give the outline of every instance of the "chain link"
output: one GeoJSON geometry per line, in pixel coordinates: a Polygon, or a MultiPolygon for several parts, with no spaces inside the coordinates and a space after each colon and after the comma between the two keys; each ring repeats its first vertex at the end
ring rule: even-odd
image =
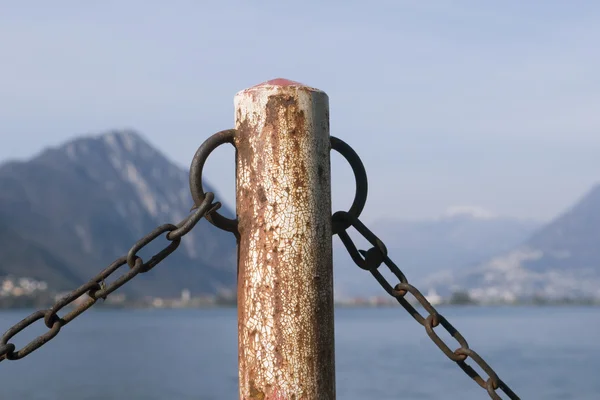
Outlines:
{"type": "Polygon", "coordinates": [[[59,300],[49,309],[36,311],[6,331],[0,340],[0,362],[6,359],[11,360],[21,359],[33,352],[55,337],[62,329],[66,325],[92,306],[101,298],[105,300],[107,296],[141,273],[148,272],[177,249],[183,236],[190,232],[193,227],[204,217],[217,210],[221,206],[219,202],[212,204],[215,194],[208,192],[200,205],[193,207],[191,214],[177,225],[165,224],[158,227],[135,243],[126,255],[119,258],[86,283],[66,295],[59,300]],[[30,342],[18,351],[13,343],[8,343],[14,336],[41,319],[43,319],[48,331],[30,342]],[[165,233],[169,244],[145,262],[136,254],[143,248],[165,233]],[[58,317],[58,312],[78,299],[87,292],[88,298],[63,317],[58,317]],[[109,285],[105,285],[105,279],[124,265],[128,265],[129,269],[109,285]]]}
{"type": "Polygon", "coordinates": [[[417,288],[409,284],[404,274],[387,255],[387,249],[384,243],[355,216],[345,211],[338,211],[333,216],[333,225],[354,227],[373,247],[367,251],[358,249],[345,229],[337,233],[354,262],[362,269],[369,271],[388,294],[395,298],[414,319],[425,328],[427,335],[448,358],[453,361],[470,377],[489,394],[492,399],[497,400],[501,399],[496,390],[500,390],[513,400],[519,400],[518,396],[501,380],[493,369],[482,359],[480,355],[470,348],[466,340],[458,330],[444,317],[437,311],[417,288]],[[438,335],[434,328],[440,326],[454,338],[460,347],[453,351],[438,335]],[[399,281],[395,286],[391,285],[378,269],[383,262],[399,281]],[[408,293],[412,294],[429,315],[425,317],[408,302],[404,296],[408,293]],[[488,375],[486,380],[466,362],[469,357],[488,375]]]}

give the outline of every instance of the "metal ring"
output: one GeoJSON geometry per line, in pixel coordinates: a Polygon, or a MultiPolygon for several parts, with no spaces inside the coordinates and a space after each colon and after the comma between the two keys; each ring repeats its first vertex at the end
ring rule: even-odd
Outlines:
{"type": "MultiPolygon", "coordinates": [[[[235,146],[234,141],[235,133],[235,129],[231,129],[221,131],[213,135],[204,142],[199,148],[195,154],[191,164],[189,180],[191,193],[193,199],[196,206],[200,206],[203,202],[206,195],[203,189],[202,182],[202,174],[204,165],[208,157],[212,151],[222,144],[226,143],[230,143],[235,146]]],[[[226,231],[232,232],[237,236],[238,228],[238,223],[237,219],[233,219],[227,218],[215,211],[205,216],[208,221],[215,226],[226,231]]]]}
{"type": "MultiPolygon", "coordinates": [[[[348,212],[352,216],[357,219],[360,215],[366,203],[368,190],[368,184],[367,175],[363,164],[360,158],[352,148],[342,140],[335,137],[331,136],[331,149],[335,150],[343,156],[349,163],[354,173],[356,185],[356,190],[354,200],[348,212]]],[[[344,230],[348,229],[352,224],[346,219],[334,220],[332,226],[332,234],[334,235],[339,233],[344,230]]]]}

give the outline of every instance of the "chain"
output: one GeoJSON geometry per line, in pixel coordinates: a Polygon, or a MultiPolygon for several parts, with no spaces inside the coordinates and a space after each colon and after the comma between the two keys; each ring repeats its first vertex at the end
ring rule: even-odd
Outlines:
{"type": "Polygon", "coordinates": [[[512,400],[520,399],[498,376],[494,370],[484,361],[480,355],[470,348],[466,340],[456,328],[434,308],[418,289],[410,284],[404,274],[393,262],[388,256],[385,244],[354,215],[344,211],[338,211],[333,216],[333,227],[355,263],[362,269],[369,271],[388,294],[395,298],[414,319],[425,328],[427,335],[447,357],[453,361],[470,377],[486,391],[492,399],[497,400],[502,398],[496,392],[499,388],[512,400]],[[344,227],[354,227],[373,247],[367,251],[358,250],[344,227]],[[440,325],[459,343],[460,347],[454,351],[438,336],[434,329],[440,325]],[[378,269],[383,262],[400,282],[394,286],[390,284],[378,269]],[[428,313],[427,317],[422,316],[405,298],[406,293],[411,293],[428,313]],[[470,357],[488,376],[486,381],[470,366],[465,362],[470,357]]]}
{"type": "MultiPolygon", "coordinates": [[[[103,299],[139,274],[148,272],[177,249],[183,237],[204,217],[220,228],[237,233],[237,221],[225,219],[216,212],[222,204],[213,202],[214,194],[210,192],[204,193],[201,184],[201,174],[203,165],[211,151],[220,144],[231,141],[235,130],[226,130],[218,133],[205,142],[195,155],[191,170],[190,179],[192,194],[197,205],[191,210],[191,214],[177,225],[167,224],[159,226],[135,243],[127,254],[117,259],[88,282],[64,296],[48,309],[36,311],[7,330],[0,339],[0,361],[22,359],[55,337],[62,328],[94,305],[98,299],[103,299]],[[9,342],[14,336],[42,318],[48,330],[17,351],[15,345],[9,342]],[[165,233],[169,244],[145,262],[136,253],[165,233]],[[58,312],[87,293],[88,298],[62,317],[58,317],[58,312]],[[125,264],[130,269],[107,286],[104,280],[125,264]]],[[[366,201],[367,183],[366,173],[360,159],[352,148],[339,139],[331,137],[332,149],[341,153],[350,163],[355,174],[357,189],[354,202],[349,212],[339,211],[332,216],[332,231],[339,236],[354,262],[362,269],[369,271],[388,294],[395,298],[414,319],[424,327],[428,336],[446,356],[454,362],[495,400],[501,399],[496,391],[500,390],[513,400],[519,400],[518,396],[500,379],[496,373],[468,344],[458,330],[435,309],[417,288],[409,284],[404,274],[388,256],[385,244],[358,219],[366,201]],[[346,230],[353,226],[373,247],[367,251],[357,249],[346,230]],[[434,329],[441,325],[461,346],[454,351],[440,338],[434,329]],[[393,287],[378,269],[383,262],[400,282],[393,287]],[[406,293],[411,293],[429,314],[425,318],[405,299],[406,293]],[[466,362],[469,357],[489,376],[486,380],[466,362]]]]}
{"type": "Polygon", "coordinates": [[[139,274],[148,272],[177,249],[183,236],[190,232],[195,225],[204,217],[220,208],[220,203],[211,203],[214,198],[214,194],[209,192],[200,204],[191,209],[191,214],[177,225],[167,224],[159,226],[135,243],[127,254],[117,259],[88,282],[64,296],[49,309],[36,311],[6,331],[0,340],[0,362],[6,359],[11,360],[21,359],[33,352],[55,337],[63,327],[94,305],[101,297],[104,301],[107,296],[139,274]],[[48,331],[35,339],[19,350],[9,341],[23,330],[43,318],[48,331]],[[139,251],[165,233],[169,244],[145,262],[136,255],[139,251]],[[61,318],[57,314],[60,310],[74,302],[87,292],[88,298],[71,311],[61,318]],[[105,279],[124,265],[129,265],[129,270],[110,284],[105,285],[105,279]]]}

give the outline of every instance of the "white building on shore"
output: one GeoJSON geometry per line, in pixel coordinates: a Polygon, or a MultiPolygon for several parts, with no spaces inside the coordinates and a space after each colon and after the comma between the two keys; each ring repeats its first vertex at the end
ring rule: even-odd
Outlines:
{"type": "Polygon", "coordinates": [[[442,301],[441,295],[440,297],[435,290],[436,289],[430,289],[427,295],[425,295],[426,300],[432,305],[434,306],[440,304],[442,301]]]}

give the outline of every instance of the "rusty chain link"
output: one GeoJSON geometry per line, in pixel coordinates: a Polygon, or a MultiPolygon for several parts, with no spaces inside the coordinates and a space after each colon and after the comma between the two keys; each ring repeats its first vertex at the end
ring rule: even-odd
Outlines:
{"type": "Polygon", "coordinates": [[[6,359],[11,360],[22,359],[55,337],[63,327],[94,305],[99,298],[106,299],[108,295],[132,279],[138,274],[148,272],[177,249],[183,236],[190,232],[193,227],[204,217],[217,210],[222,205],[218,202],[213,204],[214,193],[208,192],[202,202],[193,208],[191,214],[177,225],[165,224],[158,227],[142,238],[132,246],[127,255],[120,257],[88,282],[64,296],[49,309],[36,311],[6,331],[0,340],[0,362],[6,359]],[[14,336],[41,319],[43,319],[48,331],[17,351],[15,345],[9,342],[14,336]],[[136,255],[140,250],[165,233],[169,244],[146,262],[136,255]],[[61,318],[57,313],[62,309],[75,301],[87,292],[88,298],[71,311],[61,318]],[[105,285],[105,279],[124,265],[128,265],[129,270],[110,284],[105,285]]]}
{"type": "Polygon", "coordinates": [[[353,260],[361,269],[369,271],[388,294],[395,298],[414,319],[425,328],[427,335],[448,358],[457,363],[462,370],[486,391],[492,399],[497,400],[502,398],[495,392],[500,389],[512,400],[520,399],[498,376],[494,370],[473,350],[469,346],[466,340],[454,326],[436,310],[419,290],[410,284],[404,274],[393,262],[388,256],[385,244],[354,215],[344,211],[338,211],[333,216],[333,226],[353,226],[373,247],[367,251],[358,250],[356,246],[345,229],[336,232],[353,260]],[[454,351],[438,336],[434,329],[440,325],[456,340],[460,347],[454,351]],[[393,287],[381,273],[378,268],[383,262],[400,282],[393,287]],[[405,298],[406,293],[412,294],[428,313],[427,317],[422,316],[405,298]],[[489,376],[486,380],[466,362],[469,357],[489,376]]]}

